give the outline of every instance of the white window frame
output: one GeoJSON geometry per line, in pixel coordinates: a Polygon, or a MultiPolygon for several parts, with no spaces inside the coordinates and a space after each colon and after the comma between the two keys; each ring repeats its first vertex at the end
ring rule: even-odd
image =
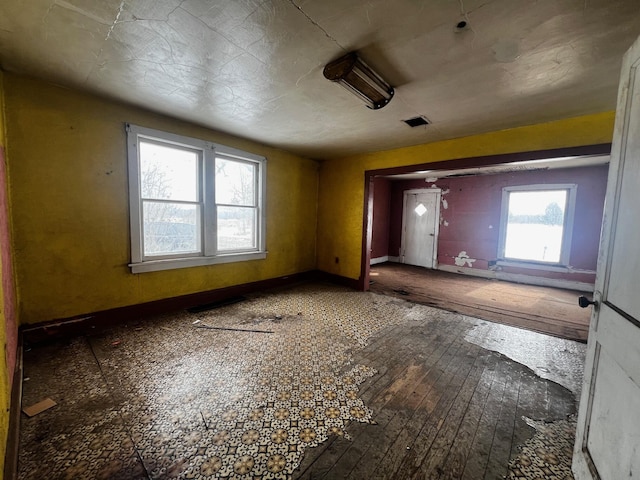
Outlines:
{"type": "Polygon", "coordinates": [[[556,271],[565,271],[569,265],[575,209],[577,190],[577,184],[535,184],[533,185],[524,185],[503,187],[502,192],[502,199],[498,251],[498,265],[556,271]],[[537,191],[553,191],[555,190],[567,190],[567,205],[564,213],[563,232],[560,257],[559,262],[547,262],[536,260],[530,260],[510,258],[505,258],[506,232],[508,220],[509,196],[510,192],[537,191]]]}
{"type": "Polygon", "coordinates": [[[266,259],[266,158],[261,156],[215,143],[130,124],[126,124],[128,157],[131,254],[131,263],[128,265],[133,273],[139,273],[209,265],[262,259],[266,259]],[[201,204],[201,252],[159,256],[143,256],[143,226],[139,145],[140,139],[147,140],[163,145],[174,146],[199,152],[198,178],[199,200],[201,204]],[[215,196],[215,161],[216,157],[254,165],[256,169],[255,181],[256,203],[256,247],[249,249],[230,250],[217,251],[217,208],[215,196]]]}

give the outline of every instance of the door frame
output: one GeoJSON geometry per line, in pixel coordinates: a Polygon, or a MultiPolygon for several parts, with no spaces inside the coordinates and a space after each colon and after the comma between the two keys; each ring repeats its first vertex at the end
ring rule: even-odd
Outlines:
{"type": "Polygon", "coordinates": [[[408,196],[414,194],[423,194],[421,193],[433,194],[436,196],[435,201],[435,213],[437,220],[434,227],[434,233],[433,248],[431,254],[431,269],[437,269],[438,264],[437,260],[438,250],[438,240],[440,220],[440,207],[442,192],[442,188],[425,188],[421,189],[411,189],[403,191],[403,205],[401,247],[400,251],[401,263],[405,263],[406,236],[407,218],[407,204],[408,196]]]}
{"type": "Polygon", "coordinates": [[[444,160],[401,166],[368,170],[364,171],[361,256],[359,279],[347,279],[343,277],[345,284],[360,291],[369,291],[369,280],[372,234],[373,200],[374,191],[373,186],[373,177],[411,173],[428,170],[449,170],[496,165],[500,164],[558,157],[611,154],[611,143],[600,144],[532,151],[444,160]]]}

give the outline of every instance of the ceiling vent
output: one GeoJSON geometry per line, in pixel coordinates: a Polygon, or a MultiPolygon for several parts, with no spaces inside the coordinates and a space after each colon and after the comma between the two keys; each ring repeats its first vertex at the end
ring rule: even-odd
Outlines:
{"type": "Polygon", "coordinates": [[[416,117],[408,119],[402,121],[413,128],[416,127],[420,126],[427,125],[430,123],[426,117],[422,116],[421,116],[416,117]]]}

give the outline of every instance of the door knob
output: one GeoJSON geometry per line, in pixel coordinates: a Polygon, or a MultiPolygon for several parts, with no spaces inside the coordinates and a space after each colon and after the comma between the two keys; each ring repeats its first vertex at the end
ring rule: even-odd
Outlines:
{"type": "Polygon", "coordinates": [[[593,301],[584,296],[580,296],[578,299],[578,303],[581,308],[585,308],[589,306],[590,305],[594,305],[592,306],[597,307],[598,303],[597,301],[593,301]]]}

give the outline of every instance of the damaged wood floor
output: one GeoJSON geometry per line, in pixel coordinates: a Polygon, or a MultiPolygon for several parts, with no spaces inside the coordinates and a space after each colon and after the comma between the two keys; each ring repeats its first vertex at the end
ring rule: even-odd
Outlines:
{"type": "Polygon", "coordinates": [[[389,262],[372,266],[370,271],[372,284],[369,286],[371,291],[395,296],[416,302],[472,316],[578,341],[587,342],[591,308],[582,309],[578,305],[578,297],[583,294],[590,298],[592,294],[548,287],[519,284],[491,279],[487,279],[396,263],[389,262]]]}
{"type": "Polygon", "coordinates": [[[565,479],[570,473],[570,454],[575,426],[570,416],[575,410],[584,353],[583,344],[500,325],[372,293],[361,293],[326,284],[313,284],[249,297],[245,302],[205,312],[168,314],[90,335],[33,345],[24,355],[23,407],[50,397],[57,405],[37,415],[21,419],[19,474],[20,479],[303,478],[366,478],[565,479]]]}

